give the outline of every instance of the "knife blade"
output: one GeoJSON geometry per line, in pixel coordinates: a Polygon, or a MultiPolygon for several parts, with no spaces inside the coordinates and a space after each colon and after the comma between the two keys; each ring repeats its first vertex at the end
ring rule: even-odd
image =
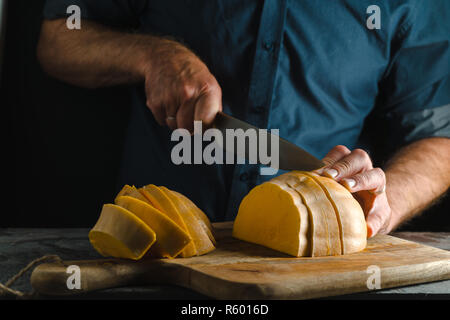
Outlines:
{"type": "MultiPolygon", "coordinates": [[[[270,145],[271,137],[274,136],[279,140],[279,164],[278,169],[285,170],[296,170],[309,171],[321,168],[325,165],[322,161],[318,159],[303,149],[292,143],[278,136],[272,135],[267,129],[267,134],[268,150],[270,150],[270,145]]],[[[226,135],[226,129],[241,129],[245,131],[249,129],[256,130],[257,133],[260,129],[248,123],[221,112],[219,112],[214,120],[213,127],[220,130],[225,137],[226,135]]],[[[227,150],[226,144],[222,145],[225,150],[236,154],[236,150],[227,150]]],[[[247,147],[246,149],[245,156],[248,159],[249,152],[247,147]]],[[[259,142],[256,147],[259,148],[259,142]]],[[[257,163],[261,163],[259,159],[257,163]]]]}

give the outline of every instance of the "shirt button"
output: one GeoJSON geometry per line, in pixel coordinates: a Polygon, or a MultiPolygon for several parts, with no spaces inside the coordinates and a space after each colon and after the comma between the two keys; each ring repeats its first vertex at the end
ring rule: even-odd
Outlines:
{"type": "Polygon", "coordinates": [[[269,51],[273,50],[274,46],[273,42],[271,41],[265,41],[263,44],[263,48],[268,51],[269,51]]]}
{"type": "Polygon", "coordinates": [[[249,174],[245,172],[246,173],[242,173],[240,176],[240,180],[243,182],[247,182],[249,179],[249,174]]]}

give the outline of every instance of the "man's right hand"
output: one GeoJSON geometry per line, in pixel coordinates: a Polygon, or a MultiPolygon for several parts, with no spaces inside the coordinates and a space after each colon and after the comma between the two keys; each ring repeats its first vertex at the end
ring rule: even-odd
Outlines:
{"type": "Polygon", "coordinates": [[[178,42],[150,35],[118,32],[100,24],[90,21],[84,21],[81,30],[70,30],[66,27],[65,18],[55,20],[45,20],[43,24],[37,53],[42,66],[46,72],[63,81],[83,87],[93,88],[135,83],[145,81],[147,104],[159,124],[168,126],[172,129],[185,128],[192,132],[194,119],[203,121],[204,128],[210,126],[217,112],[222,109],[222,93],[219,85],[204,63],[190,50],[178,42]]]}
{"type": "Polygon", "coordinates": [[[210,127],[217,113],[222,110],[222,93],[219,84],[203,62],[193,53],[182,45],[174,41],[163,39],[159,39],[149,52],[147,63],[144,63],[144,71],[147,105],[160,125],[167,125],[170,129],[184,128],[192,132],[194,120],[202,121],[204,127],[210,127]]]}

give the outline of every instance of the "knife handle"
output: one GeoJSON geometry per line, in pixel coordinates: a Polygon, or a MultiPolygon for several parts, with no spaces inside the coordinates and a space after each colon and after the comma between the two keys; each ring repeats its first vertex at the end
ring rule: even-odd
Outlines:
{"type": "Polygon", "coordinates": [[[165,283],[169,282],[173,274],[168,266],[160,260],[155,259],[151,259],[136,261],[132,261],[116,259],[103,259],[101,260],[59,261],[59,262],[41,264],[34,269],[30,279],[33,289],[39,293],[45,295],[67,295],[85,293],[97,290],[126,286],[165,283]]]}

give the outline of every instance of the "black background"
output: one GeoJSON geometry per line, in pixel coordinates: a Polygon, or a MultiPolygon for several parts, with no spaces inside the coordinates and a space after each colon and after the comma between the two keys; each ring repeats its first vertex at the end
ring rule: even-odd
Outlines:
{"type": "MultiPolygon", "coordinates": [[[[76,88],[53,79],[43,73],[36,59],[36,49],[42,17],[43,0],[14,0],[8,2],[8,15],[5,53],[0,100],[3,133],[2,153],[4,173],[0,227],[91,227],[96,222],[103,203],[111,202],[117,190],[116,177],[118,173],[129,110],[129,100],[125,87],[94,90],[76,88]]],[[[440,231],[450,231],[450,199],[448,198],[405,225],[401,230],[440,231]]],[[[383,160],[382,153],[372,150],[372,155],[383,160]]]]}
{"type": "Polygon", "coordinates": [[[1,103],[7,127],[8,152],[3,153],[10,163],[4,167],[10,179],[5,185],[7,194],[4,203],[9,203],[12,210],[2,211],[0,225],[9,226],[65,227],[92,226],[96,222],[103,203],[111,202],[116,191],[116,178],[120,162],[129,109],[128,95],[125,88],[112,88],[97,90],[90,90],[78,88],[62,83],[44,74],[36,60],[36,47],[39,35],[44,1],[13,0],[8,2],[6,50],[2,83],[1,103]]]}

